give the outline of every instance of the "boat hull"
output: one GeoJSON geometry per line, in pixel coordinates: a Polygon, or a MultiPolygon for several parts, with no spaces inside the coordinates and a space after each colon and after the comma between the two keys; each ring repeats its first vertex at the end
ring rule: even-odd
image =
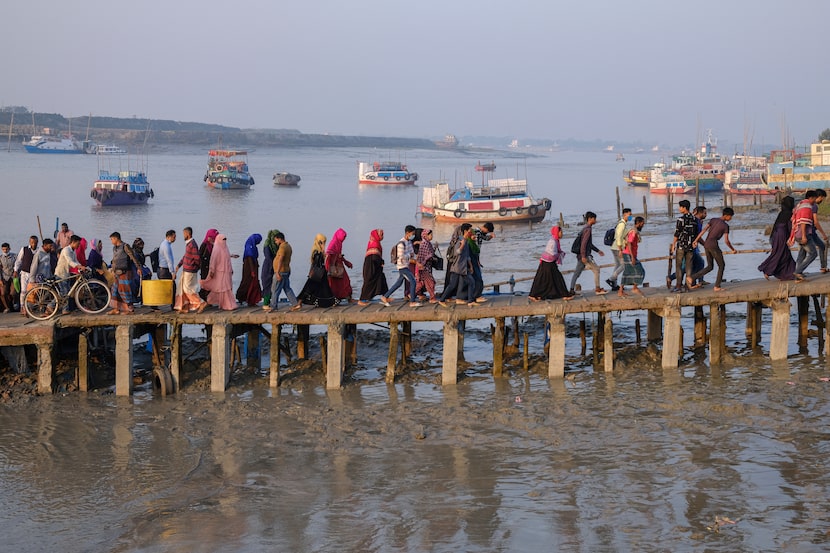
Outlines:
{"type": "Polygon", "coordinates": [[[367,175],[369,176],[364,176],[359,179],[359,184],[364,185],[395,186],[408,186],[415,185],[416,181],[412,178],[407,179],[402,176],[385,176],[367,175]]]}
{"type": "Polygon", "coordinates": [[[24,148],[28,153],[39,154],[84,154],[83,150],[79,149],[51,148],[43,148],[29,145],[25,145],[24,148]]]}
{"type": "Polygon", "coordinates": [[[241,179],[222,177],[210,177],[206,180],[208,186],[215,189],[224,190],[249,190],[253,185],[252,179],[241,179]]]}
{"type": "Polygon", "coordinates": [[[510,223],[539,222],[543,220],[550,209],[544,200],[526,207],[491,209],[477,209],[471,206],[470,209],[430,207],[422,204],[420,210],[422,215],[433,218],[439,222],[452,222],[457,223],[473,221],[487,221],[495,223],[510,223]]]}
{"type": "Polygon", "coordinates": [[[273,181],[274,185],[283,186],[298,186],[301,179],[300,175],[296,175],[289,173],[278,173],[273,176],[273,181]]]}
{"type": "Polygon", "coordinates": [[[103,207],[110,206],[118,206],[145,205],[153,195],[152,190],[148,192],[130,192],[93,187],[90,195],[95,200],[96,204],[103,207]]]}
{"type": "Polygon", "coordinates": [[[402,186],[413,186],[418,179],[418,174],[414,172],[409,171],[406,165],[399,162],[390,162],[358,163],[358,184],[363,185],[402,186]]]}
{"type": "Polygon", "coordinates": [[[830,166],[825,165],[807,166],[803,167],[799,166],[793,168],[792,163],[784,164],[773,163],[768,166],[768,171],[766,177],[768,185],[773,188],[777,187],[782,189],[803,190],[815,189],[819,188],[826,189],[830,189],[830,166]]]}

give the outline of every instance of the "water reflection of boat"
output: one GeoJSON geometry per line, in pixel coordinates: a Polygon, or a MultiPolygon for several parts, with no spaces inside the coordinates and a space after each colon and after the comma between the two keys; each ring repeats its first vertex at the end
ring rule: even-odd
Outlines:
{"type": "Polygon", "coordinates": [[[375,162],[371,164],[363,162],[358,162],[358,178],[359,184],[392,185],[414,185],[418,178],[418,174],[414,172],[409,171],[406,165],[400,162],[387,161],[385,162],[375,162]]]}
{"type": "Polygon", "coordinates": [[[247,151],[239,150],[209,150],[208,168],[203,180],[211,187],[218,189],[250,189],[254,184],[254,180],[249,171],[247,160],[247,151]]]}
{"type": "Polygon", "coordinates": [[[275,185],[286,186],[297,186],[302,178],[298,175],[293,174],[286,172],[278,172],[273,175],[273,181],[275,185]]]}

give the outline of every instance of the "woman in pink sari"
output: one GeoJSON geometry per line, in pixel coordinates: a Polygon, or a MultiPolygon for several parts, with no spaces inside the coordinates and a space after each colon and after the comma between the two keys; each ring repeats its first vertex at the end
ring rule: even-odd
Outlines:
{"type": "Polygon", "coordinates": [[[325,259],[325,265],[328,275],[328,279],[330,287],[335,297],[339,300],[347,299],[350,303],[353,302],[352,295],[352,289],[349,277],[344,268],[352,268],[352,263],[345,259],[342,253],[342,246],[347,234],[344,229],[339,228],[334,234],[326,250],[325,259]]]}
{"type": "Polygon", "coordinates": [[[233,293],[232,282],[233,271],[231,264],[231,256],[228,249],[226,236],[218,233],[211,254],[208,275],[206,279],[201,280],[201,288],[209,291],[207,298],[207,304],[217,305],[224,310],[233,310],[237,308],[237,303],[233,293]]]}

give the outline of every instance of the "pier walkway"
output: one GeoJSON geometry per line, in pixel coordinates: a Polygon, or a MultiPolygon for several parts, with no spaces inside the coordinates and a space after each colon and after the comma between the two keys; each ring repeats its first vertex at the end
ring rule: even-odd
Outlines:
{"type": "MultiPolygon", "coordinates": [[[[787,358],[792,305],[790,298],[796,298],[799,337],[806,340],[810,297],[830,294],[830,277],[816,273],[800,283],[760,279],[726,283],[726,290],[715,293],[710,286],[682,294],[672,293],[664,288],[644,287],[644,296],[630,294],[622,299],[612,292],[599,296],[590,291],[569,301],[557,300],[531,302],[526,295],[490,295],[488,302],[472,307],[457,304],[447,308],[431,303],[413,309],[400,299],[389,308],[376,303],[369,306],[350,305],[316,309],[308,306],[293,313],[286,308],[269,313],[254,307],[222,312],[212,307],[200,314],[138,308],[133,315],[88,315],[77,312],[44,322],[29,320],[16,313],[0,315],[0,346],[36,345],[38,352],[38,392],[53,392],[54,369],[53,350],[57,336],[69,329],[80,331],[101,327],[115,327],[116,370],[116,395],[130,395],[133,388],[133,341],[138,329],[154,328],[163,330],[155,336],[171,335],[168,370],[170,392],[178,389],[182,358],[181,347],[182,325],[206,325],[210,327],[211,391],[225,391],[230,378],[232,338],[249,331],[249,347],[258,347],[261,325],[271,325],[270,354],[270,386],[279,385],[280,337],[282,325],[297,325],[298,358],[306,358],[310,325],[321,325],[327,328],[323,357],[327,388],[340,388],[350,344],[346,337],[352,325],[389,323],[390,337],[387,380],[393,382],[399,348],[407,356],[412,325],[423,322],[443,322],[442,384],[451,385],[457,382],[459,353],[463,354],[463,327],[466,320],[493,319],[493,370],[495,378],[502,375],[504,360],[505,318],[544,316],[550,325],[548,377],[563,378],[565,366],[565,317],[572,315],[596,314],[595,348],[601,351],[605,371],[614,370],[613,326],[608,313],[641,311],[647,313],[647,340],[662,344],[662,368],[677,368],[683,345],[681,318],[684,309],[694,309],[695,345],[708,345],[710,362],[718,364],[725,352],[725,305],[740,303],[747,304],[746,331],[753,344],[760,344],[762,309],[772,309],[770,343],[765,349],[773,361],[787,358]],[[708,319],[702,308],[708,307],[708,319]]],[[[88,345],[87,332],[79,332],[79,389],[87,390],[88,345]]],[[[822,348],[830,346],[821,328],[820,337],[822,348]]]]}

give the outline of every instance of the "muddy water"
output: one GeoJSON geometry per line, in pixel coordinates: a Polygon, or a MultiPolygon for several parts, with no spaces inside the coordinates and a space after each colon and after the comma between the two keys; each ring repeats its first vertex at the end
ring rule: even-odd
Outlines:
{"type": "Polygon", "coordinates": [[[175,398],[158,399],[141,390],[131,399],[96,393],[39,398],[0,409],[0,492],[4,541],[15,551],[523,551],[817,551],[829,548],[828,387],[824,363],[803,356],[776,367],[751,352],[712,371],[692,358],[680,371],[660,371],[642,351],[612,374],[579,372],[562,381],[548,381],[539,363],[527,373],[517,368],[499,382],[471,365],[457,387],[439,387],[439,370],[428,370],[391,387],[376,379],[331,392],[314,377],[272,393],[264,385],[218,394],[186,391],[175,398]]]}

